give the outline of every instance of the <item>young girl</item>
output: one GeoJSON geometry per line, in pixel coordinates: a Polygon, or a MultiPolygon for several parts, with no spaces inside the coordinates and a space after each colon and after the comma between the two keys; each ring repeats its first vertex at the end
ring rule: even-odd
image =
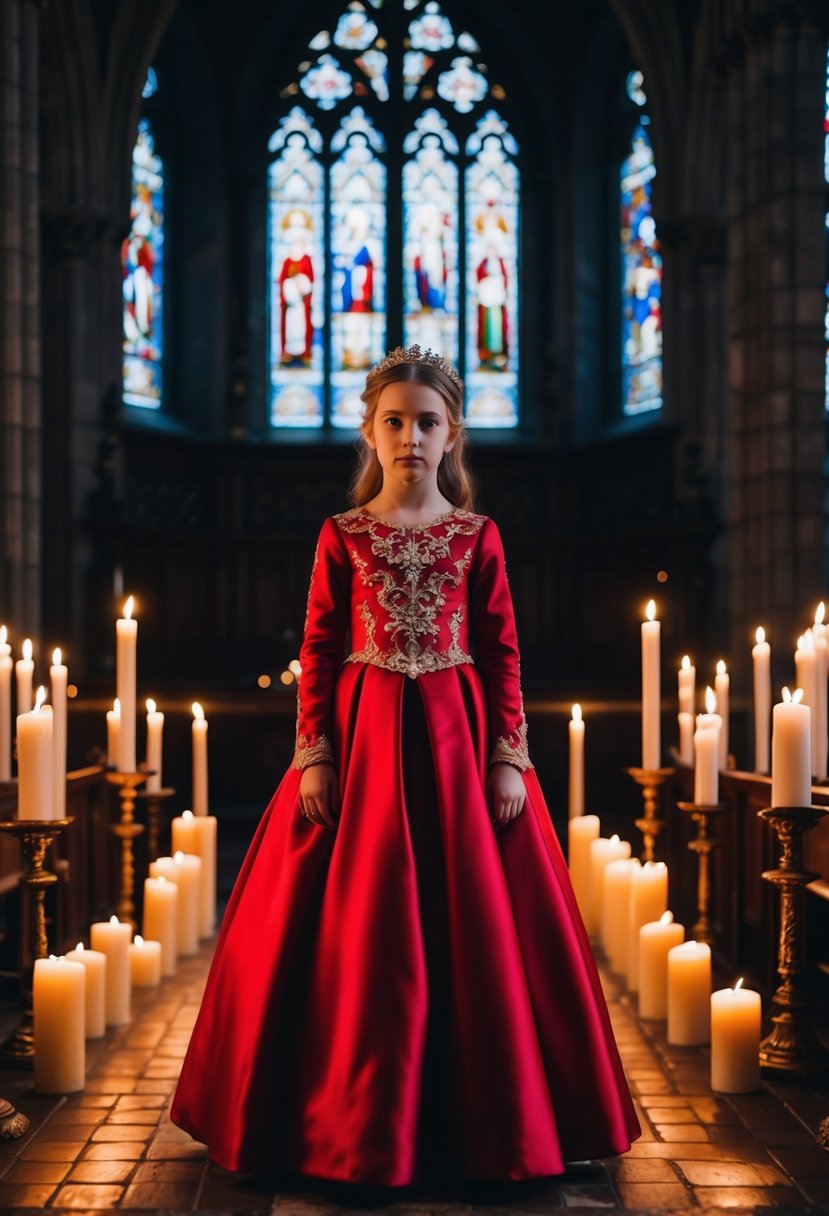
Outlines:
{"type": "Polygon", "coordinates": [[[415,347],[395,350],[369,372],[365,385],[362,464],[352,490],[356,506],[323,522],[314,558],[302,648],[295,756],[260,823],[230,899],[172,1109],[172,1120],[208,1146],[209,1157],[229,1170],[275,1169],[350,1182],[395,1186],[452,1179],[522,1179],[562,1173],[566,1161],[623,1153],[639,1132],[593,958],[528,749],[515,626],[501,539],[494,521],[473,511],[460,378],[443,358],[415,347]]]}

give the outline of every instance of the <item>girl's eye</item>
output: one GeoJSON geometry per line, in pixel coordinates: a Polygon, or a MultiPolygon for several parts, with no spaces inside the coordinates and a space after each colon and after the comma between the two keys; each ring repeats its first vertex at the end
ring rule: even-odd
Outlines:
{"type": "Polygon", "coordinates": [[[426,428],[432,428],[437,426],[437,420],[433,419],[426,419],[421,422],[422,426],[426,428]]]}

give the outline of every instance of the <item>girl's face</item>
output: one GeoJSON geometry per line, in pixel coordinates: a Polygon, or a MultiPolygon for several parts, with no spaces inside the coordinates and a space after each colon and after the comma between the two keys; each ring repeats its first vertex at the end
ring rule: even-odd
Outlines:
{"type": "Polygon", "coordinates": [[[454,446],[455,439],[451,434],[446,404],[440,393],[429,386],[407,381],[397,381],[386,386],[379,395],[370,433],[366,433],[366,441],[376,452],[385,477],[390,477],[404,485],[410,485],[437,476],[437,471],[444,454],[454,446]]]}

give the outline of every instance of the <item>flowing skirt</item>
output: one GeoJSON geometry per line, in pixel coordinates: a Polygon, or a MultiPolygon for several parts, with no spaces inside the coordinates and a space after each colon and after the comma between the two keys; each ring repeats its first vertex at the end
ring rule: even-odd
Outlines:
{"type": "Polygon", "coordinates": [[[452,1179],[523,1179],[562,1173],[566,1162],[623,1153],[640,1131],[616,1047],[600,982],[558,841],[534,770],[522,773],[527,795],[522,814],[495,833],[485,801],[487,735],[484,685],[476,668],[465,664],[414,679],[368,664],[344,664],[335,689],[334,749],[338,760],[341,806],[336,832],[308,823],[298,807],[299,770],[287,770],[259,825],[230,898],[171,1112],[173,1121],[207,1145],[211,1159],[229,1170],[274,1169],[337,1180],[392,1186],[452,1179]]]}

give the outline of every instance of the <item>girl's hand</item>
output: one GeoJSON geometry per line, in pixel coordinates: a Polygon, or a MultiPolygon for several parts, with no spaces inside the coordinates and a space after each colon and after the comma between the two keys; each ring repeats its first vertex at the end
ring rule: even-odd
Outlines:
{"type": "Polygon", "coordinates": [[[520,771],[508,763],[495,763],[490,769],[487,780],[486,790],[490,816],[497,832],[511,820],[517,817],[523,809],[526,795],[526,790],[520,771]]]}
{"type": "Polygon", "coordinates": [[[335,817],[339,815],[339,803],[338,780],[334,765],[327,763],[319,763],[307,767],[303,770],[299,788],[299,800],[302,810],[309,822],[335,829],[336,825],[335,817]]]}

